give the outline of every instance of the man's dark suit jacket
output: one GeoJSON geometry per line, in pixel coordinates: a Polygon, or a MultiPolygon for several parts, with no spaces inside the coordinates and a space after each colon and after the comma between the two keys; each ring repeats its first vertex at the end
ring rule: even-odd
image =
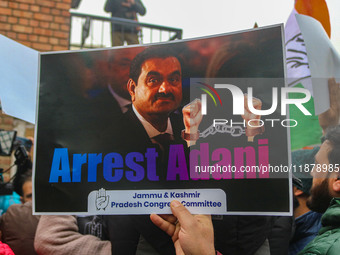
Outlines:
{"type": "MultiPolygon", "coordinates": [[[[135,255],[140,234],[150,243],[153,248],[161,254],[175,254],[173,243],[170,237],[151,222],[149,215],[136,215],[134,216],[104,216],[107,233],[112,244],[112,254],[134,254],[135,255]]],[[[124,144],[121,144],[121,150],[123,150],[123,154],[130,152],[145,152],[146,148],[155,147],[160,154],[159,147],[152,142],[142,124],[131,108],[124,114],[124,121],[121,123],[122,127],[123,137],[124,144]]],[[[185,141],[181,138],[181,131],[184,127],[181,114],[171,113],[170,118],[174,136],[173,143],[186,145],[185,141]]],[[[157,164],[158,174],[161,179],[165,178],[164,162],[158,162],[157,164]]],[[[145,188],[149,188],[153,183],[148,181],[145,188]]]]}

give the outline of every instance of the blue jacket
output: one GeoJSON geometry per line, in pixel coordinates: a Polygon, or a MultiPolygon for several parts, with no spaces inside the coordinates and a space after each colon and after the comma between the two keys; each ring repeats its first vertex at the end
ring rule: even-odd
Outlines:
{"type": "Polygon", "coordinates": [[[322,214],[316,212],[310,211],[295,219],[295,230],[294,235],[290,242],[289,251],[289,255],[294,255],[301,251],[303,248],[317,236],[318,232],[321,227],[321,220],[322,214]]]}

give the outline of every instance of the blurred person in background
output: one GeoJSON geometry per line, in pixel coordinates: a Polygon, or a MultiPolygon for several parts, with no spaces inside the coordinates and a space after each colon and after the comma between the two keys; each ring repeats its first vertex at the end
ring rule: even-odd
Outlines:
{"type": "MultiPolygon", "coordinates": [[[[146,10],[141,0],[107,0],[104,9],[107,12],[111,12],[113,18],[114,17],[133,20],[137,22],[137,14],[145,15],[146,10]]],[[[135,44],[139,44],[138,33],[140,31],[140,27],[131,25],[124,25],[111,23],[111,32],[112,46],[118,46],[123,45],[126,41],[128,45],[135,44]]]]}
{"type": "Polygon", "coordinates": [[[298,255],[310,255],[314,254],[323,255],[335,255],[339,254],[340,248],[340,174],[339,170],[340,160],[340,127],[339,125],[329,129],[325,136],[324,141],[315,157],[315,165],[312,170],[313,182],[309,197],[307,201],[307,206],[313,211],[321,213],[324,213],[321,219],[322,227],[315,239],[310,242],[298,255]]]}
{"type": "MultiPolygon", "coordinates": [[[[293,178],[293,186],[294,206],[293,210],[294,214],[293,236],[290,241],[289,248],[289,255],[295,255],[300,251],[311,241],[317,236],[318,232],[321,227],[321,213],[314,212],[309,209],[307,205],[307,200],[310,195],[310,189],[312,185],[312,177],[309,172],[297,172],[293,174],[298,178],[293,178]]],[[[292,161],[293,165],[300,166],[300,165],[304,166],[307,164],[314,164],[314,157],[319,150],[319,147],[316,147],[311,150],[297,150],[292,153],[292,161]]],[[[312,165],[311,165],[309,169],[312,169],[312,165]]]]}
{"type": "Polygon", "coordinates": [[[32,176],[31,171],[27,171],[26,173],[20,176],[21,182],[22,184],[20,193],[21,197],[22,204],[15,204],[10,206],[5,214],[1,217],[0,228],[2,235],[1,239],[4,243],[8,244],[15,254],[35,255],[36,253],[33,246],[36,229],[39,221],[39,216],[32,215],[32,176]]]}

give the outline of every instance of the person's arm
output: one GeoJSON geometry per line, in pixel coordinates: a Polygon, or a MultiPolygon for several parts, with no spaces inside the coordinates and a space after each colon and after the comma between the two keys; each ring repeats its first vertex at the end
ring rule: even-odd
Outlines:
{"type": "Polygon", "coordinates": [[[183,139],[187,141],[188,147],[196,144],[196,141],[199,137],[199,129],[198,129],[203,117],[202,113],[202,109],[201,101],[197,99],[183,107],[182,111],[183,115],[183,120],[185,128],[183,135],[183,139]]]}
{"type": "Polygon", "coordinates": [[[77,220],[75,216],[67,215],[57,216],[43,215],[40,219],[37,229],[34,244],[35,249],[38,254],[48,254],[61,255],[66,254],[70,255],[75,254],[89,255],[98,254],[111,254],[111,243],[108,241],[102,241],[97,237],[90,235],[83,235],[78,232],[77,220]]]}
{"type": "MultiPolygon", "coordinates": [[[[245,114],[241,115],[244,120],[246,124],[246,134],[248,142],[253,142],[256,135],[261,134],[264,132],[264,126],[261,126],[260,123],[261,116],[253,113],[252,112],[249,107],[248,102],[248,96],[246,93],[244,96],[244,113],[245,114]],[[250,122],[249,122],[251,119],[251,125],[250,122]]],[[[252,104],[253,108],[257,110],[261,110],[262,106],[262,102],[261,100],[254,97],[252,99],[252,104]]]]}
{"type": "Polygon", "coordinates": [[[328,81],[329,94],[330,100],[330,108],[326,111],[318,116],[319,120],[319,123],[322,129],[324,134],[326,133],[326,129],[329,127],[335,126],[339,124],[340,106],[340,83],[336,83],[335,78],[330,78],[328,81]]]}
{"type": "Polygon", "coordinates": [[[193,215],[178,201],[171,201],[171,208],[173,215],[163,215],[162,217],[152,213],[150,216],[151,221],[157,226],[171,236],[175,246],[176,251],[176,255],[182,255],[186,254],[197,255],[214,255],[216,254],[214,246],[214,234],[211,216],[207,215],[193,215]]]}
{"type": "Polygon", "coordinates": [[[142,17],[143,16],[146,14],[146,9],[143,4],[140,0],[134,0],[134,5],[132,5],[133,10],[137,12],[135,13],[139,13],[142,17]]]}
{"type": "Polygon", "coordinates": [[[122,6],[128,8],[129,11],[133,11],[140,14],[141,16],[145,15],[146,11],[145,7],[144,6],[140,0],[126,0],[126,1],[121,3],[122,6]]]}
{"type": "Polygon", "coordinates": [[[104,7],[105,12],[111,12],[112,8],[111,7],[111,1],[109,0],[107,0],[104,7]]]}

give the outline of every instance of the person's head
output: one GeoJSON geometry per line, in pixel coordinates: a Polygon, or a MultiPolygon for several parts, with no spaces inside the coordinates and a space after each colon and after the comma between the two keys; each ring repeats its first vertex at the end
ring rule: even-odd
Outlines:
{"type": "Polygon", "coordinates": [[[22,203],[29,202],[27,201],[32,201],[32,177],[31,172],[28,172],[24,174],[22,178],[23,182],[22,187],[22,195],[21,199],[22,203]]]}
{"type": "Polygon", "coordinates": [[[182,99],[182,72],[179,58],[170,50],[166,48],[156,47],[151,47],[146,49],[135,57],[131,63],[130,72],[130,78],[128,82],[128,90],[131,96],[131,101],[136,109],[144,118],[148,119],[149,116],[160,115],[167,115],[179,107],[182,99]]]}
{"type": "Polygon", "coordinates": [[[296,171],[293,176],[293,190],[294,198],[293,196],[294,202],[294,211],[298,206],[306,207],[307,210],[306,201],[310,194],[310,190],[312,185],[312,181],[313,179],[308,169],[312,169],[314,162],[315,156],[319,149],[319,147],[315,147],[312,149],[307,149],[297,150],[292,152],[292,163],[294,166],[309,165],[309,167],[302,170],[304,171],[296,171]]]}
{"type": "Polygon", "coordinates": [[[313,181],[312,187],[310,191],[311,195],[308,199],[307,204],[311,210],[319,212],[324,212],[328,207],[330,202],[333,197],[340,197],[340,175],[339,171],[340,165],[340,126],[336,126],[328,130],[325,136],[325,140],[322,144],[319,151],[315,157],[315,165],[312,171],[313,181]]]}
{"type": "Polygon", "coordinates": [[[129,93],[127,89],[127,83],[129,79],[130,66],[133,59],[140,50],[137,48],[128,48],[126,49],[116,49],[111,56],[109,56],[108,66],[108,70],[109,74],[108,75],[109,83],[113,90],[119,95],[127,99],[131,99],[129,93]]]}

